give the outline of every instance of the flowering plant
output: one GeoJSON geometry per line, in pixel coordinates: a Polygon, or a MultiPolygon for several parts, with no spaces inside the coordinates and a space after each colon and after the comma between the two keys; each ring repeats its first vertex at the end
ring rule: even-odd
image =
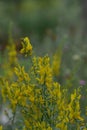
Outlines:
{"type": "Polygon", "coordinates": [[[65,130],[69,130],[73,129],[80,130],[81,128],[86,129],[84,125],[84,127],[82,127],[82,123],[84,123],[84,119],[81,115],[80,100],[81,96],[80,92],[80,88],[76,89],[72,92],[70,96],[68,94],[68,89],[63,88],[62,89],[60,84],[54,79],[54,70],[53,65],[51,65],[49,56],[39,57],[32,54],[32,46],[30,43],[29,39],[27,37],[22,40],[22,48],[19,52],[27,57],[29,57],[29,61],[30,63],[27,69],[23,66],[18,63],[18,60],[14,60],[18,57],[17,56],[15,52],[14,59],[11,58],[11,54],[13,54],[9,52],[9,62],[9,69],[8,73],[12,72],[12,74],[8,79],[7,76],[9,75],[2,77],[1,78],[1,93],[3,100],[5,103],[9,110],[7,110],[5,110],[5,113],[8,118],[8,122],[2,126],[1,125],[0,130],[4,129],[7,130],[8,127],[5,126],[10,126],[10,129],[15,130],[65,130]],[[10,109],[11,113],[9,114],[10,109]],[[12,63],[14,64],[12,67],[12,63]]]}

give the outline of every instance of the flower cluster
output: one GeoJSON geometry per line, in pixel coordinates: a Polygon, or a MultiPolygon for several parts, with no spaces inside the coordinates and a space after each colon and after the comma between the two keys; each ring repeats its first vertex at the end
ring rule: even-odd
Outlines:
{"type": "Polygon", "coordinates": [[[29,41],[28,37],[24,37],[26,38],[22,39],[22,44],[23,48],[21,49],[20,53],[25,54],[25,56],[30,55],[32,55],[32,45],[30,43],[30,39],[29,41]]]}
{"type": "MultiPolygon", "coordinates": [[[[40,57],[36,56],[32,56],[31,58],[29,57],[29,61],[30,59],[31,63],[27,69],[23,66],[17,63],[13,68],[13,77],[12,79],[3,77],[1,79],[1,94],[4,101],[7,105],[7,106],[12,112],[12,116],[9,120],[8,125],[10,122],[12,129],[14,129],[15,130],[17,126],[19,128],[17,129],[26,130],[69,130],[73,128],[74,129],[80,130],[81,126],[81,123],[84,123],[84,120],[81,115],[80,102],[81,95],[80,94],[80,89],[76,89],[72,92],[70,96],[68,94],[68,90],[62,87],[61,89],[61,85],[57,82],[56,82],[54,78],[52,65],[51,65],[49,56],[40,57]],[[20,122],[20,123],[17,122],[21,121],[20,122]],[[18,124],[18,126],[15,125],[18,124]]],[[[23,47],[20,52],[25,55],[28,56],[28,55],[31,56],[32,54],[32,46],[30,43],[29,39],[27,37],[23,39],[22,44],[23,47]]],[[[8,55],[11,56],[12,52],[8,55]]],[[[83,127],[84,129],[85,130],[87,128],[83,127]]],[[[2,125],[0,128],[2,130],[2,125]]],[[[16,53],[13,54],[16,55],[16,53]]]]}

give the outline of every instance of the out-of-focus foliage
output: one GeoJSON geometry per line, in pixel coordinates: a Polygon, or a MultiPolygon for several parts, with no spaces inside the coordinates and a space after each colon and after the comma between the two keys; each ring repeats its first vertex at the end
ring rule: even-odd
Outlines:
{"type": "Polygon", "coordinates": [[[77,0],[46,0],[42,1],[38,0],[20,0],[16,1],[10,0],[4,1],[6,0],[1,0],[0,3],[0,36],[1,34],[4,38],[4,35],[7,35],[9,24],[11,21],[13,24],[13,32],[14,37],[16,37],[20,35],[22,36],[27,34],[32,36],[32,34],[36,37],[41,36],[38,38],[40,38],[48,33],[49,33],[49,29],[54,30],[54,31],[58,30],[58,34],[60,34],[68,30],[68,31],[72,31],[73,28],[78,28],[78,21],[80,25],[81,23],[81,18],[80,20],[81,10],[81,6],[79,1],[77,0]]]}

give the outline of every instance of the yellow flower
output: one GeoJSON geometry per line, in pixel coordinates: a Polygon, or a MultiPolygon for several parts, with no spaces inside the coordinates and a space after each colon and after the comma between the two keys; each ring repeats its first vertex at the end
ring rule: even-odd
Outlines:
{"type": "Polygon", "coordinates": [[[33,95],[30,95],[29,100],[32,102],[34,102],[35,99],[33,95]]]}
{"type": "Polygon", "coordinates": [[[38,77],[35,79],[39,81],[39,84],[43,85],[44,83],[46,85],[48,89],[52,86],[52,81],[53,79],[52,74],[52,70],[50,65],[49,58],[50,57],[46,56],[42,58],[40,56],[38,59],[38,70],[37,71],[38,77]]]}
{"type": "Polygon", "coordinates": [[[83,130],[87,130],[87,128],[83,128],[83,130]]]}
{"type": "Polygon", "coordinates": [[[2,130],[2,126],[0,126],[0,130],[2,130]]]}
{"type": "Polygon", "coordinates": [[[30,43],[30,39],[29,41],[28,37],[25,37],[22,41],[22,45],[23,47],[20,51],[20,53],[25,54],[25,56],[30,55],[32,55],[32,45],[30,43]]]}
{"type": "Polygon", "coordinates": [[[59,46],[56,52],[53,57],[52,66],[53,75],[56,76],[58,76],[60,72],[61,63],[62,55],[62,50],[61,46],[59,46]]]}
{"type": "Polygon", "coordinates": [[[15,73],[18,78],[19,82],[20,81],[26,80],[24,81],[30,81],[30,79],[29,74],[25,72],[24,65],[22,68],[19,64],[18,67],[15,67],[14,70],[15,73]]]}
{"type": "Polygon", "coordinates": [[[81,117],[80,112],[81,114],[80,109],[80,105],[79,101],[81,96],[80,95],[79,93],[78,95],[78,90],[77,92],[75,88],[73,95],[72,93],[71,96],[71,101],[68,107],[69,107],[69,113],[70,111],[69,117],[71,121],[71,122],[75,121],[75,119],[82,121],[85,120],[81,117]]]}
{"type": "Polygon", "coordinates": [[[13,59],[17,59],[17,53],[15,44],[12,44],[7,47],[8,51],[9,62],[10,61],[11,63],[11,60],[16,62],[17,61],[13,59]]]}
{"type": "Polygon", "coordinates": [[[48,130],[52,130],[52,128],[50,126],[46,129],[48,130]]]}
{"type": "Polygon", "coordinates": [[[63,121],[59,123],[55,126],[58,128],[60,128],[60,130],[67,130],[67,126],[66,122],[63,121]]]}

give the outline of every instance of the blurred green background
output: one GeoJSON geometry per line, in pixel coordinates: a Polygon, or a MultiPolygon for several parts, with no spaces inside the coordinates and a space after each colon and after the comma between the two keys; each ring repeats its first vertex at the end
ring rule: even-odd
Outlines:
{"type": "Polygon", "coordinates": [[[84,1],[84,0],[81,2],[81,0],[0,0],[0,44],[6,42],[3,40],[7,40],[8,36],[8,32],[11,24],[12,26],[12,35],[15,40],[15,38],[17,39],[24,36],[28,36],[32,39],[35,44],[40,40],[43,41],[44,38],[48,36],[49,38],[50,36],[51,40],[54,40],[59,37],[59,38],[65,34],[72,36],[74,35],[75,36],[78,30],[81,31],[78,29],[84,28],[84,21],[82,17],[83,10],[84,6],[85,5],[81,3],[86,3],[84,1]]]}
{"type": "Polygon", "coordinates": [[[76,82],[78,78],[86,80],[87,72],[87,67],[86,69],[87,61],[87,53],[86,55],[87,47],[87,30],[86,32],[87,23],[86,25],[87,19],[87,15],[86,10],[87,4],[86,0],[0,0],[0,49],[1,55],[5,49],[6,44],[8,44],[9,32],[11,33],[13,39],[15,44],[19,44],[20,38],[27,36],[30,38],[31,42],[34,47],[37,54],[43,55],[47,53],[50,55],[54,54],[56,49],[62,44],[63,44],[63,52],[61,68],[62,73],[61,71],[60,77],[62,75],[65,80],[65,76],[67,79],[76,65],[77,66],[76,73],[74,77],[76,77],[76,82]]]}

